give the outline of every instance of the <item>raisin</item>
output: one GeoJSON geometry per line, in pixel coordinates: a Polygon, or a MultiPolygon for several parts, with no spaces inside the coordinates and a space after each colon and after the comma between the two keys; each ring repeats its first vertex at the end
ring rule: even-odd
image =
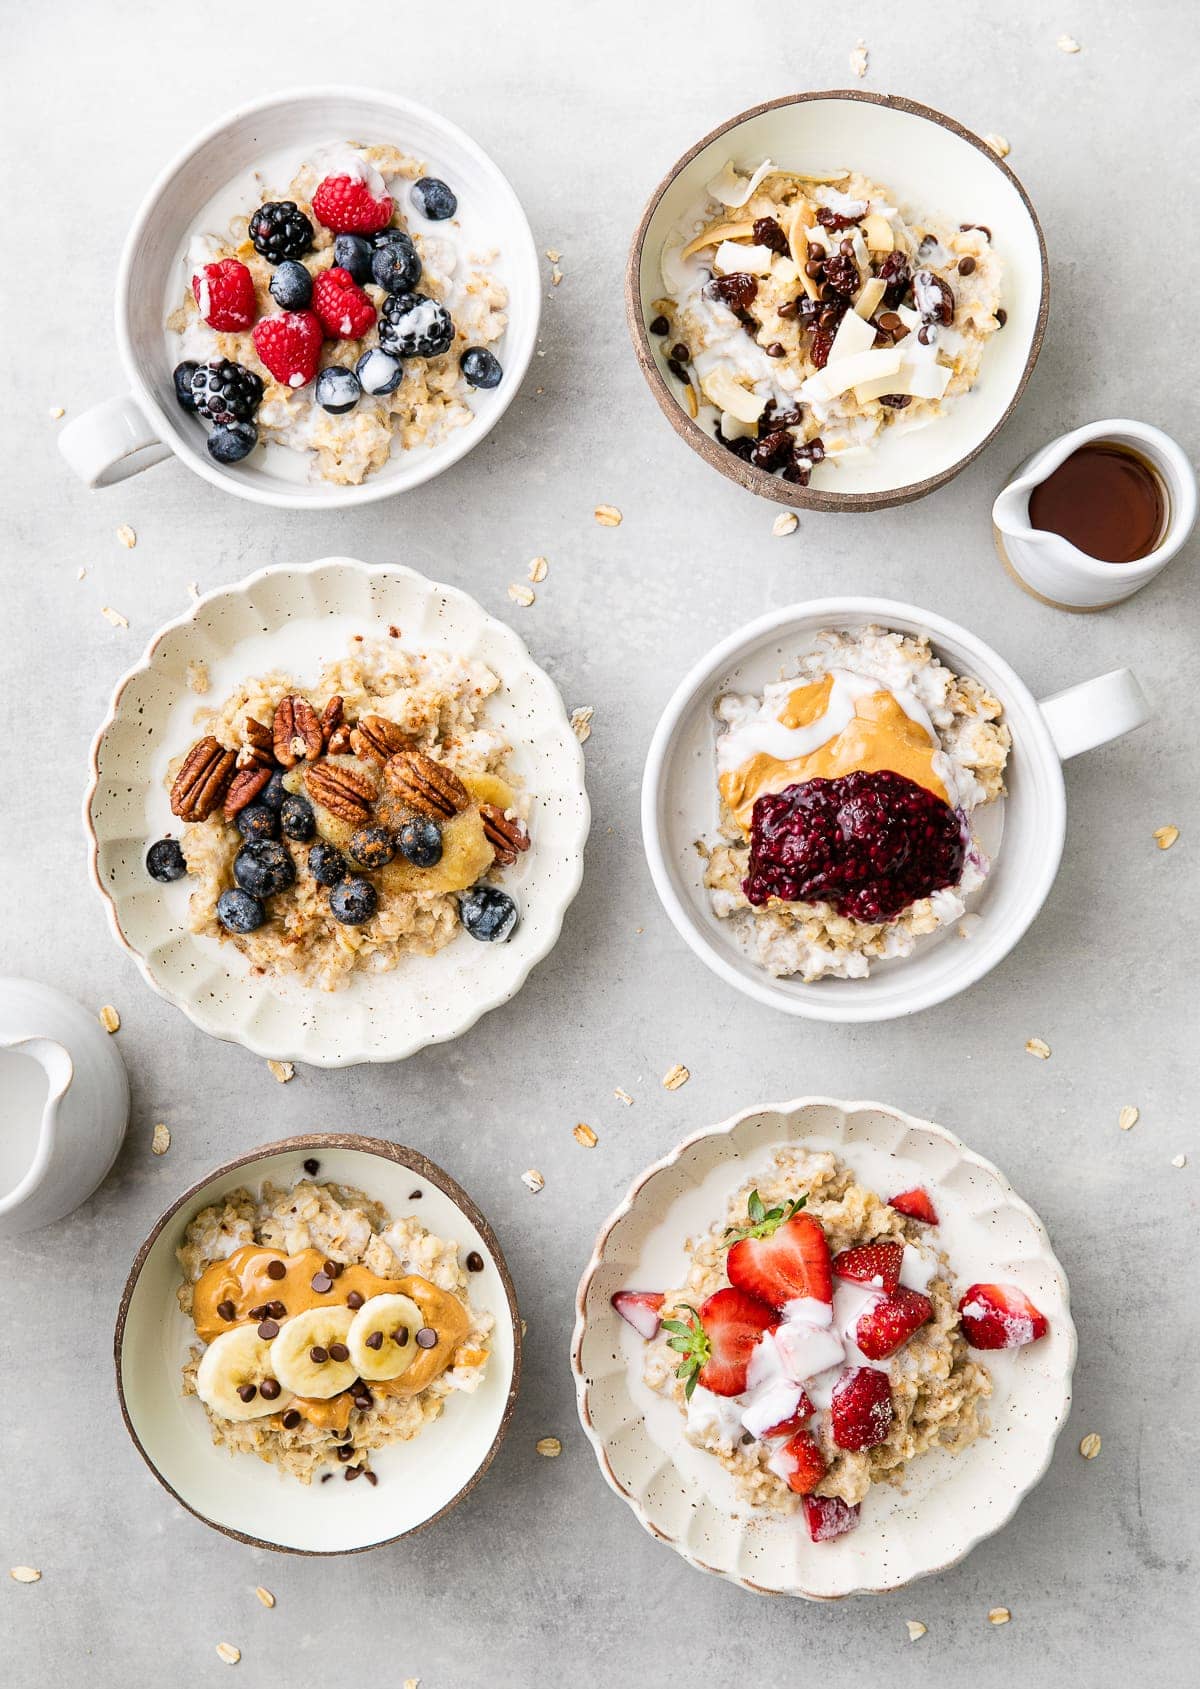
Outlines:
{"type": "Polygon", "coordinates": [[[807,297],[798,300],[798,316],[801,323],[806,327],[813,327],[820,315],[822,307],[819,302],[807,297]]]}
{"type": "Polygon", "coordinates": [[[749,462],[757,443],[752,437],[741,437],[730,439],[724,436],[718,423],[715,429],[715,437],[719,443],[736,456],[744,461],[749,462]]]}
{"type": "Polygon", "coordinates": [[[794,442],[791,434],[781,429],[769,433],[755,444],[750,461],[758,467],[771,471],[791,462],[794,454],[794,442]]]}
{"type": "Polygon", "coordinates": [[[668,334],[670,330],[670,324],[668,320],[664,315],[660,314],[653,319],[649,326],[649,332],[657,336],[664,336],[668,334]]]}
{"type": "Polygon", "coordinates": [[[826,260],[824,266],[824,279],[835,292],[850,299],[858,291],[860,284],[859,272],[852,258],[839,251],[826,260]]]}
{"type": "Polygon", "coordinates": [[[789,483],[804,486],[809,484],[811,477],[811,467],[806,463],[794,462],[783,469],[780,478],[789,483]]]}
{"type": "Polygon", "coordinates": [[[888,307],[893,308],[902,303],[911,283],[911,270],[907,257],[899,251],[893,251],[886,256],[878,274],[887,284],[884,295],[884,302],[888,307]]]}
{"type": "Polygon", "coordinates": [[[834,337],[833,330],[819,328],[814,332],[809,350],[810,357],[816,369],[823,369],[827,363],[834,337]]]}
{"type": "Polygon", "coordinates": [[[860,221],[859,217],[840,214],[827,207],[820,207],[817,212],[817,220],[821,226],[832,232],[839,232],[856,225],[860,221]]]}
{"type": "Polygon", "coordinates": [[[735,272],[728,275],[713,279],[708,288],[710,295],[720,300],[736,312],[746,311],[757,297],[758,283],[753,276],[743,272],[735,272]]]}
{"type": "Polygon", "coordinates": [[[881,404],[896,410],[900,410],[908,407],[912,401],[911,395],[905,394],[886,394],[880,396],[879,400],[881,404]]]}
{"type": "Polygon", "coordinates": [[[753,239],[756,244],[767,246],[771,250],[782,255],[787,255],[789,251],[788,241],[781,226],[774,218],[767,216],[755,220],[753,226],[753,239]]]}
{"type": "Polygon", "coordinates": [[[948,326],[953,322],[955,306],[954,294],[948,283],[933,271],[921,269],[914,278],[914,293],[924,323],[948,326]]]}
{"type": "Polygon", "coordinates": [[[799,406],[790,410],[778,413],[773,419],[773,427],[778,428],[790,428],[798,425],[801,420],[801,412],[799,406]]]}

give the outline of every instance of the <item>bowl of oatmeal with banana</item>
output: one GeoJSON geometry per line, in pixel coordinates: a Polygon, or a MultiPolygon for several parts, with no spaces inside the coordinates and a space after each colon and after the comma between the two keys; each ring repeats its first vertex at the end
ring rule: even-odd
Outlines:
{"type": "Polygon", "coordinates": [[[675,429],[711,463],[762,497],[814,508],[865,509],[918,497],[946,481],[979,451],[1012,408],[1037,357],[1047,302],[1044,246],[1029,200],[996,151],[939,114],[905,101],[853,91],[793,97],[745,113],[711,134],[677,164],[652,197],[634,242],[627,279],[629,323],[643,371],[675,429]]]}
{"type": "Polygon", "coordinates": [[[944,1567],[1005,1521],[1044,1469],[1068,1409],[1074,1342],[1065,1281],[1040,1224],[1002,1178],[943,1129],[876,1104],[810,1100],[752,1110],[693,1138],[640,1178],[603,1231],[580,1290],[575,1357],[581,1412],[607,1478],[652,1531],[702,1567],[764,1590],[817,1597],[892,1587],[944,1567]]]}
{"type": "Polygon", "coordinates": [[[128,1429],[158,1479],[206,1523],[264,1546],[341,1553],[396,1538],[442,1515],[471,1488],[491,1460],[511,1414],[520,1373],[520,1329],[510,1277],[488,1223],[453,1179],[413,1150],[365,1137],[323,1135],[292,1139],[239,1158],[181,1197],[157,1225],[138,1256],[123,1298],[117,1331],[118,1386],[128,1429]]]}

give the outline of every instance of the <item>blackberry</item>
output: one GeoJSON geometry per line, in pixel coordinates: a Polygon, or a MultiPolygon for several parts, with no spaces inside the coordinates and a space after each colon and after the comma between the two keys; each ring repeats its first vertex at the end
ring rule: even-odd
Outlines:
{"type": "Polygon", "coordinates": [[[485,883],[476,886],[460,899],[460,916],[463,925],[470,935],[481,942],[503,942],[509,938],[517,925],[518,915],[517,905],[509,895],[497,887],[485,883]]]}
{"type": "Polygon", "coordinates": [[[187,412],[194,412],[196,408],[192,387],[192,379],[199,367],[195,361],[187,360],[177,365],[173,372],[174,393],[178,402],[187,412]]]}
{"type": "Polygon", "coordinates": [[[430,177],[423,177],[414,183],[410,195],[418,211],[428,220],[439,221],[453,217],[457,209],[457,199],[454,193],[444,181],[430,177]]]}
{"type": "Polygon", "coordinates": [[[418,292],[390,296],[385,300],[379,323],[379,342],[382,349],[394,356],[432,357],[447,352],[454,338],[454,326],[449,314],[440,303],[418,292]]]}
{"type": "Polygon", "coordinates": [[[278,264],[286,259],[297,259],[311,249],[314,236],[313,225],[307,216],[301,212],[295,202],[290,201],[266,202],[257,209],[249,222],[249,233],[256,250],[271,263],[278,264]]]}
{"type": "Polygon", "coordinates": [[[264,388],[260,376],[231,360],[220,358],[196,367],[192,379],[193,408],[201,416],[216,424],[238,421],[244,422],[252,418],[262,399],[264,388]]]}
{"type": "Polygon", "coordinates": [[[371,241],[361,235],[345,233],[336,236],[334,243],[334,266],[345,269],[357,283],[361,284],[371,279],[371,264],[373,249],[371,241]]]}
{"type": "Polygon", "coordinates": [[[279,265],[270,281],[269,290],[276,303],[285,311],[298,311],[307,309],[311,303],[313,290],[312,276],[305,266],[297,260],[288,259],[279,265]]]}
{"type": "Polygon", "coordinates": [[[146,868],[151,877],[161,883],[171,883],[187,874],[187,866],[179,841],[165,837],[151,845],[146,856],[146,868]]]}
{"type": "Polygon", "coordinates": [[[208,436],[206,443],[209,454],[216,461],[223,464],[231,464],[239,462],[249,454],[257,443],[257,429],[252,422],[232,422],[218,425],[208,436]]]}
{"type": "Polygon", "coordinates": [[[387,240],[376,247],[371,257],[371,272],[374,282],[392,295],[410,294],[421,280],[422,262],[413,241],[403,230],[387,230],[387,240]]]}
{"type": "Polygon", "coordinates": [[[499,385],[503,375],[502,366],[491,352],[482,347],[470,347],[460,357],[460,365],[463,375],[470,385],[478,389],[490,389],[499,385]]]}

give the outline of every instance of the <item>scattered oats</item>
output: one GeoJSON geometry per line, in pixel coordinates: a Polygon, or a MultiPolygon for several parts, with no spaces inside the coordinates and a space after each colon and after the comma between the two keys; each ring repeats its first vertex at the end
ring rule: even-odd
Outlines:
{"type": "Polygon", "coordinates": [[[81,581],[87,576],[87,570],[85,566],[79,566],[76,577],[77,581],[81,581]]]}
{"type": "Polygon", "coordinates": [[[267,1060],[267,1066],[273,1077],[281,1084],[286,1084],[294,1078],[295,1071],[294,1064],[290,1061],[267,1060]]]}
{"type": "Polygon", "coordinates": [[[598,1141],[597,1134],[588,1124],[580,1122],[573,1129],[573,1136],[581,1146],[589,1149],[595,1147],[598,1141]]]}
{"type": "Polygon", "coordinates": [[[860,79],[865,76],[868,66],[868,49],[864,40],[860,38],[856,43],[849,56],[849,63],[852,74],[860,79]]]}
{"type": "Polygon", "coordinates": [[[152,1153],[157,1156],[164,1155],[170,1147],[171,1141],[171,1135],[168,1127],[163,1123],[158,1123],[154,1128],[151,1147],[152,1153]]]}
{"type": "Polygon", "coordinates": [[[1005,1607],[997,1607],[990,1610],[988,1614],[988,1622],[994,1626],[998,1626],[1008,1623],[1012,1616],[1010,1610],[1005,1607]]]}
{"type": "Polygon", "coordinates": [[[112,626],[117,628],[128,629],[129,625],[128,619],[112,607],[104,606],[101,611],[102,615],[112,626]]]}
{"type": "Polygon", "coordinates": [[[661,1083],[663,1087],[669,1090],[676,1090],[683,1086],[690,1078],[690,1071],[681,1064],[675,1064],[664,1076],[661,1083]]]}
{"type": "Polygon", "coordinates": [[[1005,137],[997,133],[989,133],[983,137],[984,143],[1001,158],[1008,156],[1011,150],[1010,145],[1005,137]]]}
{"type": "Polygon", "coordinates": [[[1169,850],[1179,838],[1180,834],[1178,828],[1172,825],[1168,825],[1155,830],[1153,836],[1160,850],[1169,850]]]}
{"type": "Polygon", "coordinates": [[[255,1593],[258,1599],[263,1606],[269,1609],[274,1608],[277,1600],[271,1591],[262,1586],[256,1586],[255,1593]]]}
{"type": "Polygon", "coordinates": [[[623,520],[621,511],[614,506],[606,504],[602,504],[595,507],[593,515],[596,522],[607,527],[617,527],[623,520]]]}
{"type": "Polygon", "coordinates": [[[199,658],[189,662],[186,669],[186,679],[188,687],[199,696],[208,692],[210,684],[209,672],[206,663],[199,658]]]}
{"type": "Polygon", "coordinates": [[[528,579],[535,584],[539,584],[547,578],[549,565],[547,559],[542,556],[537,556],[531,560],[528,566],[528,579]]]}
{"type": "Polygon", "coordinates": [[[1140,1118],[1139,1109],[1133,1105],[1126,1105],[1121,1108],[1118,1118],[1118,1124],[1121,1131],[1130,1131],[1140,1118]]]}
{"type": "Polygon", "coordinates": [[[187,589],[193,600],[199,600],[201,596],[201,592],[198,583],[194,581],[189,581],[187,589]]]}
{"type": "Polygon", "coordinates": [[[776,516],[772,525],[772,533],[774,537],[783,537],[795,532],[798,526],[798,518],[794,511],[785,511],[776,516]]]}
{"type": "Polygon", "coordinates": [[[906,1623],[909,1636],[910,1642],[915,1642],[927,1633],[927,1626],[922,1622],[909,1619],[906,1623]]]}
{"type": "Polygon", "coordinates": [[[1096,1433],[1088,1433],[1082,1439],[1079,1445],[1079,1453],[1087,1460],[1095,1459],[1099,1455],[1102,1445],[1102,1440],[1100,1435],[1096,1433]]]}
{"type": "Polygon", "coordinates": [[[1081,51],[1081,47],[1077,40],[1065,33],[1059,36],[1056,43],[1057,48],[1065,54],[1077,54],[1081,51]]]}
{"type": "Polygon", "coordinates": [[[10,1569],[10,1578],[20,1583],[31,1584],[40,1581],[42,1574],[40,1570],[24,1565],[18,1565],[10,1569]]]}
{"type": "Polygon", "coordinates": [[[570,717],[570,724],[573,732],[580,743],[585,743],[591,735],[591,725],[594,715],[594,707],[584,706],[573,710],[570,717]]]}
{"type": "Polygon", "coordinates": [[[560,251],[553,249],[545,249],[545,256],[553,263],[557,263],[561,257],[560,251]]]}
{"type": "Polygon", "coordinates": [[[543,1175],[535,1168],[530,1168],[521,1175],[522,1181],[532,1193],[536,1194],[544,1188],[545,1182],[543,1175]]]}
{"type": "Polygon", "coordinates": [[[614,1095],[624,1106],[628,1107],[633,1106],[634,1100],[630,1094],[621,1087],[617,1087],[614,1091],[614,1095]]]}
{"type": "Polygon", "coordinates": [[[555,265],[552,271],[551,276],[552,285],[556,287],[560,285],[563,278],[563,273],[559,267],[555,265]]]}
{"type": "Polygon", "coordinates": [[[61,406],[55,406],[49,409],[49,415],[52,420],[57,420],[62,418],[65,413],[65,408],[61,406]]]}
{"type": "Polygon", "coordinates": [[[128,549],[133,549],[137,543],[137,536],[135,531],[129,524],[121,524],[116,531],[116,537],[123,546],[128,549]]]}
{"type": "Polygon", "coordinates": [[[526,585],[513,582],[508,586],[507,591],[509,598],[516,603],[524,607],[530,607],[535,601],[535,593],[526,585]]]}
{"type": "Polygon", "coordinates": [[[216,1653],[221,1660],[230,1665],[235,1665],[241,1660],[241,1650],[232,1644],[226,1642],[222,1642],[216,1645],[216,1653]]]}
{"type": "Polygon", "coordinates": [[[1187,1156],[1181,1153],[1172,1158],[1171,1165],[1179,1170],[1187,1166],[1187,1156]]]}
{"type": "Polygon", "coordinates": [[[967,939],[971,938],[983,919],[978,913],[968,912],[962,916],[957,926],[957,936],[961,939],[967,939]]]}
{"type": "Polygon", "coordinates": [[[536,1445],[537,1452],[545,1458],[554,1458],[560,1455],[562,1451],[562,1443],[557,1437],[548,1436],[539,1440],[536,1445]]]}
{"type": "Polygon", "coordinates": [[[420,1689],[420,1678],[408,1678],[403,1682],[402,1689],[420,1689]]]}
{"type": "Polygon", "coordinates": [[[111,1004],[105,1004],[99,1011],[98,1018],[105,1031],[112,1034],[119,1030],[121,1023],[119,1014],[111,1004]]]}
{"type": "Polygon", "coordinates": [[[1048,1060],[1051,1055],[1051,1050],[1048,1044],[1041,1038],[1032,1038],[1026,1041],[1025,1048],[1026,1052],[1040,1060],[1048,1060]]]}

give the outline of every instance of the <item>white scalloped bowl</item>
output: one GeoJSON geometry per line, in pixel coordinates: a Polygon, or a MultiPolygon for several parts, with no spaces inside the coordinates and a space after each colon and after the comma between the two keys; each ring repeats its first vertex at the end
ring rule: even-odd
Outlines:
{"type": "Polygon", "coordinates": [[[626,1500],[645,1529],[700,1568],[754,1591],[820,1600],[894,1589],[950,1566],[1006,1523],[1046,1470],[1068,1412],[1076,1345],[1067,1281],[1040,1220],[993,1165],[974,1154],[946,1129],[878,1103],[811,1098],[748,1110],[687,1140],[640,1176],[601,1231],[579,1287],[572,1359],[580,1418],[609,1485],[626,1500]],[[885,1194],[920,1183],[930,1186],[941,1222],[940,1234],[959,1285],[999,1280],[1019,1283],[1049,1319],[1049,1335],[1024,1349],[982,1355],[994,1381],[989,1433],[955,1456],[938,1449],[912,1461],[903,1488],[873,1487],[855,1532],[823,1544],[811,1543],[802,1516],[754,1517],[715,1458],[685,1441],[683,1416],[641,1381],[645,1344],[611,1308],[610,1297],[618,1288],[659,1289],[684,1283],[686,1239],[706,1230],[747,1175],[767,1166],[775,1147],[797,1141],[841,1155],[867,1185],[885,1194]]]}
{"type": "Polygon", "coordinates": [[[206,596],[152,639],[140,663],[120,681],[92,749],[92,778],[83,806],[92,881],[103,896],[115,937],[132,953],[146,981],[204,1031],[269,1057],[325,1066],[402,1059],[428,1044],[453,1038],[514,995],[556,942],[566,910],[579,887],[589,818],[581,752],[558,691],[516,634],[464,593],[397,565],[373,567],[351,559],[328,558],[309,565],[271,567],[206,596]],[[515,746],[509,764],[534,801],[529,825],[534,845],[507,877],[522,918],[508,943],[483,946],[461,933],[435,957],[409,956],[391,973],[356,975],[332,994],[253,975],[235,946],[191,935],[185,926],[189,881],[163,886],[150,879],[143,863],[149,842],[180,827],[170,813],[165,777],[168,764],[194,740],[197,697],[186,684],[189,662],[204,660],[211,676],[206,700],[217,704],[245,677],[277,667],[314,682],[324,662],[348,652],[351,635],[384,636],[394,624],[405,642],[443,647],[490,664],[503,683],[489,703],[489,715],[515,746]]]}

